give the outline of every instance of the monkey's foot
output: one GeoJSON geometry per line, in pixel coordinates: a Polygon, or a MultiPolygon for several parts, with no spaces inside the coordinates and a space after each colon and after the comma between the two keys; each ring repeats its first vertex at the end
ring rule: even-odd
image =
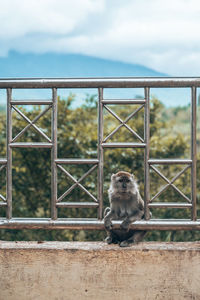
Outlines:
{"type": "Polygon", "coordinates": [[[119,245],[121,247],[129,247],[130,246],[135,242],[131,241],[126,240],[122,241],[119,245]]]}
{"type": "Polygon", "coordinates": [[[118,244],[118,240],[115,239],[115,238],[108,236],[107,238],[106,236],[105,242],[108,244],[113,244],[111,243],[115,244],[118,244]]]}
{"type": "Polygon", "coordinates": [[[107,244],[111,244],[113,242],[112,238],[108,236],[109,237],[106,237],[105,241],[107,244]]]}

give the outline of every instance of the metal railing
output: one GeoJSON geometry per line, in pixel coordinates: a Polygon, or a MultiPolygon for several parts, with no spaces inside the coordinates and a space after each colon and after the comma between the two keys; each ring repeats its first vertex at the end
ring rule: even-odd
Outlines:
{"type": "MultiPolygon", "coordinates": [[[[145,219],[131,224],[132,228],[150,230],[156,229],[163,230],[183,230],[200,229],[200,220],[197,220],[196,197],[196,95],[196,90],[200,85],[200,78],[108,78],[56,79],[0,79],[0,89],[7,89],[7,157],[0,159],[0,171],[5,167],[7,172],[6,198],[0,194],[0,206],[6,206],[6,218],[0,218],[0,228],[15,228],[20,229],[24,228],[63,229],[104,229],[102,217],[103,207],[103,165],[104,167],[103,154],[105,148],[143,148],[145,153],[144,158],[144,189],[145,219]],[[160,88],[162,87],[177,87],[181,88],[186,87],[191,89],[191,155],[190,159],[150,159],[149,155],[150,147],[150,88],[160,88]],[[96,159],[70,159],[57,157],[57,88],[98,88],[98,154],[96,159]],[[12,218],[12,148],[51,148],[51,218],[12,218]],[[149,208],[153,207],[172,208],[191,208],[191,219],[161,219],[153,219],[149,220],[149,208]],[[88,207],[98,208],[98,219],[67,219],[57,218],[57,211],[60,207],[77,208],[88,207]],[[12,89],[24,89],[35,88],[52,89],[52,100],[14,100],[12,97],[12,89]],[[144,88],[144,99],[105,99],[103,95],[104,88],[139,88],[144,88]],[[153,200],[166,190],[169,186],[176,190],[186,202],[180,203],[163,203],[153,202],[153,200]],[[191,199],[186,196],[183,192],[174,185],[174,181],[177,180],[189,167],[191,170],[191,199]],[[140,141],[137,143],[120,143],[108,142],[109,138],[115,134],[123,125],[130,133],[140,141]],[[139,112],[144,107],[144,139],[126,124],[130,119],[139,112]],[[64,197],[70,193],[77,186],[79,187],[90,196],[94,202],[63,202],[64,197]],[[121,123],[114,131],[104,138],[103,127],[103,112],[105,109],[121,123]],[[98,175],[97,198],[92,195],[81,183],[92,171],[98,167],[98,175]],[[71,178],[74,184],[58,198],[57,193],[57,169],[60,169],[66,175],[71,178]],[[156,172],[167,184],[150,200],[150,169],[156,172]],[[33,127],[37,132],[45,138],[46,142],[30,143],[16,142],[25,132],[29,127],[33,127]],[[141,105],[123,121],[108,105],[113,104],[134,105],[141,105]],[[77,181],[63,166],[68,164],[90,164],[91,168],[77,181]],[[180,172],[171,180],[165,177],[155,166],[164,164],[171,165],[185,165],[184,169],[180,172]],[[12,135],[12,110],[14,110],[29,123],[22,131],[13,138],[12,135]],[[34,105],[34,104],[47,106],[40,114],[31,121],[16,105],[34,105]],[[35,125],[36,121],[46,113],[50,108],[52,113],[51,124],[51,138],[46,135],[42,130],[35,125]]],[[[119,229],[120,221],[114,221],[114,226],[119,229]]]]}

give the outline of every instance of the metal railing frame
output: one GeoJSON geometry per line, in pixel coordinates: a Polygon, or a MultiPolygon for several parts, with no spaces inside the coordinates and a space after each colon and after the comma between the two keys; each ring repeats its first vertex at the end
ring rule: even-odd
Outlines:
{"type": "MultiPolygon", "coordinates": [[[[0,159],[0,172],[5,166],[7,170],[6,193],[6,198],[0,194],[0,206],[6,207],[6,218],[0,218],[0,228],[21,229],[25,228],[34,229],[88,229],[103,230],[103,166],[103,154],[105,148],[144,148],[144,189],[145,219],[132,223],[131,228],[142,230],[200,230],[200,220],[197,220],[196,195],[196,162],[197,158],[196,143],[196,90],[200,85],[200,78],[186,78],[158,77],[140,78],[132,77],[130,78],[82,78],[38,79],[0,79],[0,89],[7,89],[7,157],[0,159]],[[191,155],[190,159],[150,159],[149,155],[150,145],[150,88],[162,88],[164,87],[191,88],[191,155]],[[57,157],[57,88],[94,88],[98,89],[98,134],[97,159],[70,159],[57,157]],[[30,148],[51,148],[51,218],[16,218],[12,217],[12,149],[17,147],[30,148]],[[149,220],[149,207],[176,208],[191,208],[191,219],[153,219],[149,220]],[[90,219],[81,219],[77,218],[73,219],[66,218],[66,219],[57,218],[57,209],[60,207],[70,207],[83,208],[96,207],[98,210],[98,218],[90,219]],[[144,88],[144,99],[104,99],[103,92],[104,88],[144,88]],[[35,88],[42,89],[52,89],[52,99],[48,100],[16,100],[12,99],[12,89],[25,89],[35,88]],[[153,200],[170,186],[175,189],[188,203],[153,203],[153,200]],[[110,143],[106,141],[117,132],[123,126],[141,141],[137,143],[110,143]],[[174,185],[174,181],[185,172],[189,167],[191,170],[191,200],[174,185]],[[65,196],[69,194],[77,185],[89,195],[93,200],[93,202],[61,202],[65,196]],[[44,143],[30,143],[16,142],[19,137],[32,126],[48,141],[44,143]],[[35,105],[33,104],[45,105],[48,107],[31,122],[15,105],[35,105]],[[114,104],[132,104],[130,105],[140,104],[139,108],[128,116],[124,121],[118,116],[107,105],[114,104]],[[144,139],[140,136],[131,128],[126,123],[144,107],[144,139]],[[98,168],[98,175],[97,198],[92,195],[80,182],[96,168],[98,168]],[[62,196],[58,197],[57,192],[57,170],[58,168],[75,182],[62,196]],[[103,132],[103,114],[104,108],[121,123],[118,127],[105,138],[103,132]],[[186,165],[184,169],[175,176],[170,182],[155,166],[163,164],[186,165]],[[154,170],[167,184],[150,200],[150,169],[154,170]],[[91,164],[92,166],[78,181],[67,171],[62,167],[66,164],[91,164]],[[40,129],[34,124],[38,119],[46,113],[50,108],[52,112],[51,123],[51,139],[40,129]],[[12,138],[12,110],[14,110],[24,118],[29,124],[16,136],[12,138]]],[[[121,221],[113,221],[115,228],[119,228],[121,221]]]]}

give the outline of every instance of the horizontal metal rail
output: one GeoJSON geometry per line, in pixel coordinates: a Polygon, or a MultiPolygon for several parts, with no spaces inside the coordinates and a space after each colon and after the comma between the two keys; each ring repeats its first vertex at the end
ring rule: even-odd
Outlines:
{"type": "MultiPolygon", "coordinates": [[[[93,230],[104,230],[104,225],[103,220],[93,219],[60,219],[54,220],[46,218],[39,219],[29,218],[13,218],[10,220],[1,217],[0,222],[0,228],[5,229],[3,228],[16,229],[60,229],[93,230]]],[[[192,221],[188,219],[184,220],[164,219],[152,219],[148,221],[143,220],[135,222],[131,224],[131,229],[144,230],[200,230],[200,219],[196,220],[197,221],[192,221]]],[[[119,229],[120,227],[121,221],[113,221],[113,229],[119,229]]]]}
{"type": "MultiPolygon", "coordinates": [[[[104,156],[103,154],[105,149],[132,148],[136,149],[141,148],[144,153],[144,208],[145,212],[144,219],[131,224],[131,228],[141,230],[200,230],[200,219],[197,220],[196,196],[197,192],[196,183],[196,163],[197,159],[196,150],[196,116],[197,112],[196,105],[196,90],[200,85],[200,77],[124,77],[119,78],[47,78],[5,79],[0,79],[0,89],[7,89],[7,151],[6,158],[0,158],[0,171],[6,168],[6,197],[0,194],[0,207],[6,207],[6,218],[0,218],[0,228],[21,229],[85,229],[104,230],[103,217],[103,174],[104,156]],[[149,157],[150,151],[150,88],[163,88],[165,87],[172,88],[191,88],[191,154],[189,159],[183,159],[179,158],[153,159],[149,157]],[[97,158],[57,158],[57,126],[58,100],[57,93],[59,88],[94,88],[98,89],[98,127],[97,158]],[[18,218],[12,217],[12,148],[51,148],[51,218],[18,218]],[[167,209],[191,209],[191,220],[184,219],[180,220],[149,219],[149,210],[154,208],[167,209]],[[105,88],[144,88],[144,96],[140,99],[105,99],[103,93],[105,88]],[[63,219],[57,218],[57,210],[62,209],[74,208],[93,208],[98,210],[98,219],[63,219]],[[32,100],[25,99],[17,100],[12,98],[12,89],[32,89],[52,89],[52,99],[32,100]],[[170,186],[187,202],[180,203],[170,202],[153,202],[158,197],[170,186]],[[57,196],[57,169],[59,169],[74,182],[62,195],[57,196]],[[187,170],[190,170],[191,178],[191,196],[186,195],[175,185],[178,178],[184,174],[187,170]],[[43,105],[48,106],[31,121],[16,105],[43,105]],[[144,137],[140,135],[126,123],[142,110],[144,114],[144,137]],[[156,175],[163,179],[166,183],[150,200],[150,169],[154,171],[156,175]],[[111,109],[110,105],[138,105],[140,106],[123,120],[111,109]],[[12,110],[15,110],[28,124],[14,137],[12,137],[12,110]],[[137,142],[106,142],[123,127],[130,132],[137,142]],[[47,136],[45,132],[34,124],[49,110],[51,110],[51,138],[47,136]],[[47,142],[16,142],[32,126],[47,142]],[[82,185],[82,181],[97,168],[97,197],[88,191],[87,187],[82,185]],[[110,133],[104,138],[104,109],[114,117],[120,124],[110,133]],[[183,165],[181,170],[170,181],[157,167],[157,165],[183,165]],[[91,165],[89,169],[78,180],[74,177],[65,169],[65,165],[85,165],[91,165]],[[80,199],[80,202],[64,201],[77,186],[88,195],[89,201],[85,202],[80,199]]],[[[114,228],[119,229],[122,221],[113,221],[114,228]]]]}
{"type": "Polygon", "coordinates": [[[11,143],[8,145],[12,148],[50,148],[52,147],[52,143],[44,143],[40,142],[36,143],[37,142],[33,143],[27,143],[29,142],[25,143],[21,142],[19,143],[11,143]]]}
{"type": "Polygon", "coordinates": [[[182,159],[151,159],[147,161],[149,162],[148,163],[152,165],[155,164],[161,164],[163,165],[168,164],[166,165],[173,164],[192,164],[192,160],[182,159]]]}
{"type": "Polygon", "coordinates": [[[95,202],[60,202],[62,203],[58,203],[57,202],[56,207],[61,207],[76,208],[94,208],[92,207],[96,208],[99,207],[99,204],[95,202]]]}
{"type": "Polygon", "coordinates": [[[114,142],[112,143],[102,143],[102,147],[105,148],[145,148],[145,143],[116,143],[118,142],[114,143],[114,142]]]}
{"type": "Polygon", "coordinates": [[[0,159],[0,163],[1,165],[5,165],[7,163],[7,159],[1,158],[0,159]]]}
{"type": "Polygon", "coordinates": [[[0,79],[0,88],[62,88],[129,88],[142,87],[140,88],[148,87],[152,88],[165,87],[193,87],[200,87],[200,77],[121,77],[111,78],[106,78],[44,78],[8,79],[0,79]]]}
{"type": "Polygon", "coordinates": [[[191,208],[192,206],[192,204],[190,203],[174,203],[170,202],[172,203],[168,202],[169,203],[164,202],[160,203],[156,202],[157,203],[149,203],[148,206],[150,208],[191,208]]]}
{"type": "Polygon", "coordinates": [[[54,161],[58,164],[98,164],[99,161],[96,159],[57,159],[54,161]]]}
{"type": "Polygon", "coordinates": [[[9,103],[11,103],[11,105],[51,105],[53,104],[52,100],[13,100],[9,103]]]}
{"type": "Polygon", "coordinates": [[[130,104],[128,105],[133,104],[145,104],[146,100],[144,99],[145,100],[135,99],[104,99],[103,101],[102,99],[102,104],[118,105],[122,104],[120,105],[130,104]]]}

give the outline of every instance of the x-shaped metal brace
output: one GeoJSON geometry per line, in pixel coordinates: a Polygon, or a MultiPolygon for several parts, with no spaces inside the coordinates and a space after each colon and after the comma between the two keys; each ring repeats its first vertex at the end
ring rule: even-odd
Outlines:
{"type": "Polygon", "coordinates": [[[26,120],[29,124],[19,133],[12,139],[12,142],[16,142],[16,140],[26,132],[31,126],[40,134],[49,142],[51,142],[51,139],[40,129],[35,125],[35,122],[43,116],[52,106],[53,105],[50,105],[37,116],[31,121],[28,117],[23,114],[19,109],[14,106],[12,106],[14,110],[26,120]]]}
{"type": "Polygon", "coordinates": [[[190,203],[191,203],[191,199],[190,199],[182,192],[173,184],[187,169],[191,167],[189,165],[187,166],[176,175],[171,181],[164,176],[158,169],[151,165],[149,166],[163,179],[164,179],[166,183],[167,181],[167,185],[166,185],[149,201],[151,202],[157,198],[163,192],[170,186],[180,194],[184,199],[190,203]]]}
{"type": "Polygon", "coordinates": [[[65,169],[60,165],[57,165],[60,170],[61,170],[69,177],[75,182],[72,186],[57,199],[57,202],[59,202],[70,193],[78,186],[85,192],[96,202],[98,202],[98,200],[80,183],[83,180],[98,166],[96,165],[92,166],[79,180],[77,180],[65,169]]]}
{"type": "MultiPolygon", "coordinates": [[[[6,202],[6,198],[2,195],[0,193],[0,199],[4,201],[2,202],[6,202]]],[[[0,168],[0,173],[6,166],[6,164],[3,164],[0,168]]]]}
{"type": "Polygon", "coordinates": [[[120,128],[124,126],[126,128],[137,138],[143,143],[144,141],[144,139],[136,133],[133,129],[129,127],[126,123],[144,107],[144,104],[142,104],[142,105],[128,116],[124,121],[114,112],[107,106],[105,104],[104,106],[108,112],[114,116],[120,123],[117,128],[116,128],[105,138],[103,142],[105,142],[115,134],[120,128]]]}

